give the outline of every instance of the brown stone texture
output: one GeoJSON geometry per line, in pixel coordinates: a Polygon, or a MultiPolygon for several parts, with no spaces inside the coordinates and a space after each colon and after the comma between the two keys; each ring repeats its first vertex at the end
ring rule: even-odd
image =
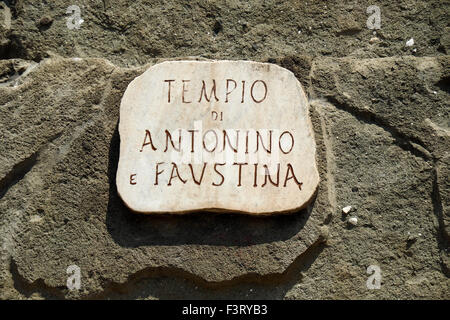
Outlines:
{"type": "Polygon", "coordinates": [[[181,298],[362,299],[450,299],[449,222],[449,78],[448,3],[444,1],[380,1],[381,27],[374,35],[366,26],[368,2],[332,1],[132,1],[79,1],[83,22],[80,29],[67,29],[65,9],[73,3],[62,1],[35,2],[7,1],[11,14],[11,27],[0,23],[0,299],[41,299],[132,298],[155,299],[181,298]],[[144,216],[129,212],[118,195],[115,183],[120,144],[118,130],[120,100],[128,84],[154,63],[176,59],[243,59],[277,64],[293,72],[307,92],[316,143],[320,182],[317,195],[308,207],[296,213],[267,217],[201,212],[178,216],[144,216]],[[74,264],[81,268],[81,290],[68,291],[66,267],[74,264]],[[380,290],[367,289],[367,267],[378,264],[382,277],[380,290]],[[358,218],[356,226],[348,223],[349,216],[358,218]],[[342,208],[351,205],[353,210],[344,215],[342,208]],[[413,47],[404,46],[408,39],[414,38],[413,47]]]}

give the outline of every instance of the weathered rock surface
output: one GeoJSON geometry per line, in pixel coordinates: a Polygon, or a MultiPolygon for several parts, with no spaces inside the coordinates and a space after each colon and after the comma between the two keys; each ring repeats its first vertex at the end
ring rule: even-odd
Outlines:
{"type": "MultiPolygon", "coordinates": [[[[416,114],[411,108],[406,113],[424,128],[431,120],[442,131],[435,131],[436,139],[425,138],[421,146],[408,137],[409,132],[422,132],[418,130],[402,132],[402,120],[391,126],[376,117],[377,112],[358,113],[358,108],[369,108],[363,98],[344,103],[338,101],[341,94],[349,99],[360,90],[355,83],[342,94],[336,65],[350,66],[343,76],[349,83],[361,74],[352,70],[366,64],[379,70],[365,85],[380,84],[377,76],[392,72],[391,65],[404,61],[406,70],[417,71],[422,62],[438,66],[446,59],[388,59],[361,61],[351,59],[319,60],[313,64],[311,94],[320,94],[336,104],[313,99],[312,116],[318,147],[318,163],[322,181],[317,197],[307,210],[287,216],[264,218],[203,214],[173,217],[151,217],[132,214],[118,197],[115,184],[119,147],[117,127],[120,100],[128,82],[146,69],[120,69],[103,60],[56,59],[45,61],[15,83],[1,89],[2,109],[1,117],[2,137],[2,158],[2,197],[1,201],[4,280],[6,286],[9,271],[15,281],[34,284],[42,280],[44,295],[92,296],[117,283],[125,283],[130,277],[173,272],[205,284],[229,283],[237,285],[242,282],[292,273],[290,269],[317,255],[308,274],[320,283],[336,282],[343,286],[325,291],[302,287],[303,281],[286,293],[288,297],[356,297],[371,293],[365,287],[365,268],[372,263],[382,267],[384,288],[379,295],[385,297],[401,293],[406,297],[421,295],[416,297],[444,297],[448,285],[446,255],[448,216],[443,210],[447,205],[445,180],[446,158],[440,153],[448,138],[443,120],[447,115],[444,107],[448,93],[437,85],[446,75],[437,67],[432,79],[425,77],[416,86],[437,91],[420,95],[424,105],[416,114]],[[82,269],[83,289],[75,295],[65,290],[66,268],[73,263],[82,269]],[[349,204],[355,207],[359,223],[354,228],[347,225],[339,209],[349,204]],[[428,100],[435,106],[419,121],[428,100]],[[328,237],[328,248],[320,245],[328,237]],[[327,226],[329,235],[321,229],[322,224],[327,226]],[[335,72],[334,83],[328,75],[335,72]],[[48,288],[59,288],[56,294],[48,288]]],[[[393,102],[404,95],[401,89],[387,95],[393,102]]],[[[393,77],[405,77],[405,70],[400,69],[393,77]]],[[[400,107],[393,109],[397,114],[403,112],[400,107]]],[[[395,121],[395,113],[388,118],[395,121]]]]}
{"type": "Polygon", "coordinates": [[[324,221],[325,206],[318,205],[289,216],[263,219],[212,214],[201,214],[182,217],[154,217],[136,216],[123,204],[117,193],[115,181],[119,152],[118,120],[120,100],[127,85],[141,70],[130,70],[117,68],[103,60],[56,59],[44,62],[20,82],[19,86],[2,88],[2,155],[10,154],[2,160],[2,175],[3,197],[0,204],[5,232],[9,234],[12,227],[20,230],[11,240],[10,255],[18,274],[31,284],[41,278],[48,287],[64,287],[67,276],[65,269],[74,263],[82,269],[85,280],[81,294],[93,294],[110,282],[124,282],[129,276],[141,271],[162,268],[172,268],[209,281],[227,281],[249,273],[262,275],[283,272],[297,256],[319,240],[319,226],[324,221]]]}
{"type": "Polygon", "coordinates": [[[381,29],[374,33],[365,27],[367,4],[275,1],[237,3],[201,1],[149,3],[137,0],[130,7],[123,1],[81,2],[82,28],[70,30],[66,27],[66,2],[36,3],[29,1],[10,1],[11,29],[1,22],[0,26],[0,298],[246,298],[303,299],[319,298],[386,299],[449,299],[450,286],[449,231],[449,106],[448,5],[440,1],[381,1],[381,29]],[[180,216],[144,216],[131,213],[118,196],[115,183],[120,144],[118,130],[120,100],[130,81],[163,58],[191,56],[234,60],[243,59],[274,63],[292,71],[308,93],[315,139],[320,180],[317,196],[306,209],[292,214],[270,217],[196,213],[180,216]],[[74,264],[81,268],[81,291],[68,291],[66,268],[74,264]],[[382,277],[381,290],[369,290],[366,286],[369,265],[379,265],[382,277]],[[350,216],[359,219],[355,227],[347,222],[350,216]],[[414,47],[405,47],[405,41],[414,37],[414,47]],[[347,216],[341,212],[345,206],[353,206],[347,216]]]}
{"type": "Polygon", "coordinates": [[[38,3],[30,0],[10,1],[12,21],[10,30],[3,27],[0,51],[7,58],[19,58],[37,61],[53,54],[81,57],[107,57],[115,64],[125,66],[145,64],[149,59],[162,57],[167,58],[191,56],[200,56],[212,59],[253,60],[258,61],[301,53],[313,56],[354,56],[368,58],[410,54],[421,56],[449,53],[448,29],[449,5],[441,0],[415,0],[364,2],[329,1],[325,2],[280,0],[254,1],[161,0],[151,2],[140,0],[131,2],[125,0],[103,1],[80,0],[76,2],[80,9],[80,17],[83,21],[78,29],[68,29],[67,24],[74,23],[74,13],[66,14],[68,7],[75,4],[60,0],[38,3]],[[375,31],[380,41],[374,44],[369,43],[374,31],[366,26],[368,18],[367,7],[374,4],[379,6],[381,15],[381,29],[375,31]],[[405,48],[405,42],[413,36],[416,46],[405,48]],[[52,23],[41,23],[51,19],[52,23]]]}

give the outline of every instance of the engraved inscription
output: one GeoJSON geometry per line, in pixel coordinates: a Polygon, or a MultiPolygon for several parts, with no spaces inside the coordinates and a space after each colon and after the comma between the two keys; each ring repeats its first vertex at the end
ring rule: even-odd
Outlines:
{"type": "Polygon", "coordinates": [[[299,209],[311,200],[316,190],[319,180],[315,159],[315,146],[306,97],[300,84],[292,73],[275,65],[243,61],[170,61],[153,66],[129,85],[121,103],[119,130],[121,139],[119,163],[117,177],[118,191],[127,206],[134,211],[145,213],[172,212],[176,213],[207,209],[216,209],[255,214],[268,214],[299,209]]]}

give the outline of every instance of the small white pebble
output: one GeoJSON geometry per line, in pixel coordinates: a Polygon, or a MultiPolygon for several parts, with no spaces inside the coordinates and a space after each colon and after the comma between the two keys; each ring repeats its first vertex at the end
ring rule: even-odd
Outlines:
{"type": "Polygon", "coordinates": [[[414,44],[414,39],[412,38],[410,39],[406,42],[406,46],[409,47],[413,46],[414,44]]]}
{"type": "Polygon", "coordinates": [[[369,41],[370,44],[372,44],[380,40],[379,39],[378,37],[372,37],[369,41]]]}
{"type": "Polygon", "coordinates": [[[343,208],[342,211],[343,213],[347,214],[351,211],[352,207],[353,206],[347,206],[343,208]]]}
{"type": "Polygon", "coordinates": [[[415,48],[414,47],[413,52],[417,52],[417,49],[415,48]]]}
{"type": "Polygon", "coordinates": [[[433,94],[437,94],[437,91],[433,91],[433,94]]]}
{"type": "Polygon", "coordinates": [[[356,217],[352,217],[348,219],[348,223],[349,223],[355,226],[357,225],[358,219],[356,217]]]}
{"type": "Polygon", "coordinates": [[[41,217],[38,215],[34,215],[30,218],[30,222],[32,223],[36,223],[42,221],[42,217],[41,217]]]}

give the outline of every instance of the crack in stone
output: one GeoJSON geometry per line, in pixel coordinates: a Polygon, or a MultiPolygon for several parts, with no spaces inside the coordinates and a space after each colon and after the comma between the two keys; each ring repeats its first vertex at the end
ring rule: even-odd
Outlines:
{"type": "Polygon", "coordinates": [[[12,169],[0,180],[0,199],[2,199],[11,188],[25,177],[32,169],[38,162],[40,155],[45,152],[49,145],[62,136],[63,132],[59,132],[49,138],[47,142],[37,150],[29,156],[14,165],[12,169]]]}
{"type": "Polygon", "coordinates": [[[294,260],[283,272],[261,275],[254,273],[249,273],[241,275],[229,280],[221,281],[208,281],[199,276],[177,267],[147,267],[128,276],[127,280],[121,283],[109,281],[102,286],[102,292],[95,292],[85,295],[83,293],[83,280],[81,280],[81,292],[74,291],[70,292],[67,288],[59,286],[57,287],[47,285],[43,279],[38,279],[30,283],[20,273],[13,259],[10,262],[10,271],[13,278],[14,286],[20,293],[29,298],[32,294],[37,293],[46,298],[55,299],[88,299],[88,300],[126,297],[134,299],[139,292],[139,286],[146,280],[164,278],[169,278],[182,282],[188,281],[190,285],[197,287],[201,287],[206,290],[229,289],[237,288],[242,285],[250,284],[261,287],[261,291],[267,290],[268,287],[282,286],[287,291],[294,285],[300,283],[303,277],[301,274],[309,268],[326,246],[324,240],[317,240],[304,252],[294,259],[294,260]]]}
{"type": "MultiPolygon", "coordinates": [[[[330,103],[339,109],[349,113],[357,119],[369,124],[375,124],[390,134],[394,138],[397,145],[404,150],[416,156],[420,157],[427,162],[431,160],[432,164],[432,171],[431,175],[432,184],[431,199],[433,206],[433,210],[439,224],[438,228],[437,237],[438,247],[441,252],[445,253],[448,249],[450,240],[445,231],[443,212],[443,208],[441,200],[438,182],[437,165],[437,159],[429,152],[421,141],[404,135],[395,128],[385,124],[383,120],[378,118],[372,113],[368,111],[357,110],[344,103],[338,102],[336,98],[329,96],[327,98],[330,103]]],[[[450,270],[441,257],[441,268],[443,273],[448,277],[450,277],[450,270]]]]}
{"type": "Polygon", "coordinates": [[[13,167],[0,181],[0,200],[5,196],[9,189],[25,177],[26,174],[36,165],[40,150],[40,149],[35,152],[29,156],[13,166],[13,167]]]}
{"type": "MultiPolygon", "coordinates": [[[[440,251],[444,253],[448,250],[449,246],[450,239],[449,235],[445,231],[443,207],[440,194],[438,180],[438,173],[435,165],[432,172],[432,187],[431,198],[433,206],[433,211],[438,221],[438,228],[437,237],[438,247],[440,251]]],[[[444,274],[450,279],[450,273],[449,266],[446,265],[441,256],[441,268],[444,274]]]]}
{"type": "Polygon", "coordinates": [[[322,131],[323,141],[325,147],[326,165],[327,188],[328,196],[328,200],[334,213],[337,209],[337,204],[336,195],[334,174],[335,170],[335,161],[334,156],[332,150],[332,142],[328,134],[327,127],[328,127],[321,106],[322,101],[318,100],[311,100],[310,104],[317,112],[320,118],[321,127],[322,131]]]}
{"type": "Polygon", "coordinates": [[[42,297],[49,299],[64,299],[63,287],[57,288],[49,286],[45,283],[43,279],[37,279],[31,283],[26,280],[20,273],[14,259],[10,258],[9,269],[13,282],[14,288],[23,295],[28,298],[37,293],[42,297]]]}
{"type": "Polygon", "coordinates": [[[439,136],[450,136],[450,130],[446,128],[440,126],[433,122],[428,118],[426,120],[425,118],[425,123],[431,127],[436,133],[439,136]]]}
{"type": "Polygon", "coordinates": [[[409,137],[402,133],[396,128],[389,125],[382,119],[378,117],[373,113],[369,111],[356,109],[345,103],[339,101],[333,96],[326,96],[325,98],[338,109],[345,111],[349,113],[359,120],[364,122],[364,123],[377,125],[379,127],[390,134],[394,139],[395,144],[404,150],[427,161],[431,160],[434,162],[435,159],[433,154],[428,151],[424,143],[417,138],[409,137]]]}

